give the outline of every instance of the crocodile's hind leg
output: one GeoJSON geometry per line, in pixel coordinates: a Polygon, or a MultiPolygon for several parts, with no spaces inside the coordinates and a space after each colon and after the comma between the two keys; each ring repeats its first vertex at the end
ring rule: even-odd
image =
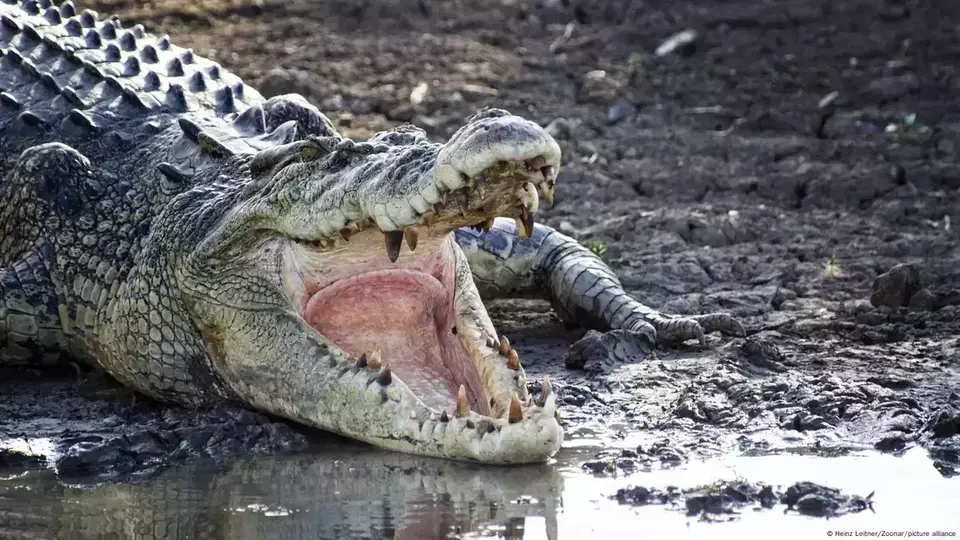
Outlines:
{"type": "Polygon", "coordinates": [[[514,221],[498,218],[491,229],[484,234],[468,229],[456,231],[457,241],[467,256],[479,291],[483,297],[535,297],[548,299],[561,319],[568,324],[600,330],[623,330],[646,337],[651,342],[697,340],[703,344],[705,333],[717,332],[730,335],[745,335],[742,325],[729,314],[722,313],[693,316],[676,316],[663,314],[637,301],[624,291],[615,273],[596,255],[573,239],[559,233],[549,227],[537,224],[530,238],[523,240],[519,239],[514,221]]]}
{"type": "Polygon", "coordinates": [[[0,267],[0,366],[21,365],[53,364],[59,362],[65,343],[59,316],[59,300],[41,255],[31,250],[7,267],[0,267]]]}

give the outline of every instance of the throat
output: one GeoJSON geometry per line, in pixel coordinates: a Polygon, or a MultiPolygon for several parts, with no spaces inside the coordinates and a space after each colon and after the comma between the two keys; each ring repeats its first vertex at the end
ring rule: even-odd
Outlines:
{"type": "Polygon", "coordinates": [[[431,409],[452,413],[456,403],[459,386],[464,385],[472,411],[488,415],[489,407],[483,385],[474,362],[456,334],[455,277],[452,257],[444,257],[441,249],[431,263],[367,272],[333,283],[313,294],[306,306],[304,317],[318,332],[354,357],[380,350],[382,362],[431,409]]]}

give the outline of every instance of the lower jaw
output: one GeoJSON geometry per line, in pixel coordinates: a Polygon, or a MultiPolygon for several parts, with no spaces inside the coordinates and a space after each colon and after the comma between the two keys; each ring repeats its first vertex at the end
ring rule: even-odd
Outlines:
{"type": "MultiPolygon", "coordinates": [[[[351,278],[356,286],[364,283],[355,276],[386,270],[385,277],[403,267],[417,274],[394,280],[393,286],[402,291],[414,287],[418,293],[406,310],[386,310],[374,302],[351,302],[351,308],[339,309],[337,289],[331,283],[326,295],[316,292],[302,302],[304,319],[326,339],[347,354],[331,360],[332,378],[325,384],[317,403],[296,414],[300,421],[384,448],[407,453],[493,464],[543,463],[559,450],[564,435],[556,413],[555,396],[547,390],[533,404],[515,352],[501,347],[494,338],[494,330],[470,278],[456,284],[456,275],[470,276],[456,265],[467,264],[450,236],[405,258],[400,266],[386,263],[364,250],[350,253],[346,260],[362,261],[365,271],[336,281],[349,292],[351,278]],[[447,356],[452,349],[479,380],[467,405],[460,407],[456,396],[448,394],[458,381],[451,379],[435,403],[410,389],[418,385],[414,374],[402,372],[404,360],[381,348],[380,366],[374,366],[370,348],[385,337],[374,330],[386,323],[397,326],[399,313],[406,313],[406,328],[415,312],[424,313],[423,306],[444,305],[443,317],[434,317],[429,327],[437,337],[449,329],[445,341],[436,338],[437,350],[447,356]],[[388,364],[401,366],[392,377],[388,364]],[[433,303],[423,299],[443,297],[444,302],[433,303]],[[456,321],[457,331],[454,336],[449,321],[456,321]],[[370,318],[380,317],[378,324],[371,325],[370,318]],[[367,328],[366,336],[356,328],[367,328]],[[336,316],[353,313],[351,317],[336,316]],[[358,357],[369,355],[361,362],[358,357]]],[[[400,332],[399,342],[409,344],[405,332],[400,332]]],[[[413,349],[410,345],[400,345],[396,349],[413,349]]],[[[422,365],[408,362],[406,368],[422,365]]]]}
{"type": "Polygon", "coordinates": [[[457,409],[459,388],[464,387],[469,409],[483,415],[490,415],[490,399],[477,366],[476,345],[461,342],[464,337],[478,334],[469,321],[457,321],[456,296],[462,285],[457,283],[455,248],[449,236],[438,248],[421,254],[409,264],[393,264],[386,268],[369,271],[333,283],[314,293],[306,303],[304,317],[312,327],[354,359],[366,355],[367,361],[388,366],[432,411],[451,414],[457,409]]]}

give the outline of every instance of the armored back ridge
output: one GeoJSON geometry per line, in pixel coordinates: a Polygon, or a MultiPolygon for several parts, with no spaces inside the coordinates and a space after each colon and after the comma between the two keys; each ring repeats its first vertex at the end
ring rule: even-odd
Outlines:
{"type": "MultiPolygon", "coordinates": [[[[116,16],[100,20],[96,11],[78,10],[70,0],[57,7],[47,0],[0,3],[0,202],[0,267],[31,262],[30,279],[64,281],[55,285],[76,289],[77,297],[24,299],[43,302],[67,324],[68,335],[60,335],[61,324],[54,320],[33,321],[23,330],[49,347],[71,345],[82,358],[89,357],[73,339],[84,339],[101,296],[126,278],[157,213],[175,196],[190,189],[202,172],[225,168],[232,155],[247,155],[309,135],[337,136],[329,121],[297,95],[267,100],[220,65],[173,44],[167,36],[159,38],[146,34],[142,24],[124,28],[116,16]],[[38,276],[46,266],[55,266],[60,276],[38,276]],[[43,182],[27,180],[40,174],[43,182]]],[[[23,318],[35,317],[24,308],[23,318]]],[[[31,356],[25,349],[14,356],[31,356]]],[[[58,355],[46,354],[48,362],[58,355]]]]}

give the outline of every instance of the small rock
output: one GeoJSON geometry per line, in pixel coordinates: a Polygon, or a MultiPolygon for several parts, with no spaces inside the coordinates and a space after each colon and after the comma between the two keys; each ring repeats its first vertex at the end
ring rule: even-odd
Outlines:
{"type": "Polygon", "coordinates": [[[577,123],[565,118],[557,118],[552,121],[544,128],[547,133],[557,140],[566,140],[571,138],[573,133],[576,129],[577,123]]]}
{"type": "Polygon", "coordinates": [[[696,46],[699,36],[697,32],[691,29],[687,29],[673,35],[664,41],[655,51],[655,56],[662,57],[670,54],[676,52],[682,56],[689,56],[695,52],[696,46]]]}
{"type": "Polygon", "coordinates": [[[633,116],[636,112],[635,106],[629,102],[621,101],[609,108],[607,112],[607,120],[608,124],[612,125],[633,116]]]}
{"type": "Polygon", "coordinates": [[[654,341],[650,336],[624,330],[615,330],[604,333],[589,330],[583,337],[572,345],[565,360],[566,367],[572,369],[580,369],[590,372],[601,372],[612,369],[616,365],[639,362],[647,356],[654,346],[654,341]]]}
{"type": "Polygon", "coordinates": [[[17,468],[27,466],[36,466],[43,465],[48,459],[42,455],[36,455],[23,453],[7,449],[0,449],[0,470],[7,468],[17,468]]]}
{"type": "Polygon", "coordinates": [[[934,311],[937,299],[936,295],[926,288],[923,288],[913,295],[910,299],[908,307],[913,311],[934,311]]]}
{"type": "Polygon", "coordinates": [[[739,351],[743,358],[747,361],[762,368],[781,373],[787,371],[787,368],[783,365],[784,357],[775,343],[761,338],[751,337],[746,339],[740,347],[739,351]]]}
{"type": "Polygon", "coordinates": [[[888,436],[881,439],[874,444],[875,449],[882,452],[897,452],[904,449],[907,443],[902,436],[896,435],[888,436]]]}
{"type": "Polygon", "coordinates": [[[931,431],[934,438],[944,438],[951,437],[960,433],[960,413],[952,408],[948,407],[936,412],[931,420],[929,430],[931,431]]]}
{"type": "Polygon", "coordinates": [[[429,89],[429,85],[425,81],[421,81],[418,85],[413,88],[410,93],[408,98],[410,103],[415,106],[420,105],[425,99],[427,95],[429,89]]]}
{"type": "Polygon", "coordinates": [[[877,277],[872,284],[872,290],[870,301],[873,306],[902,307],[909,305],[911,299],[921,288],[919,274],[913,266],[908,264],[899,264],[887,272],[877,277]]]}
{"type": "Polygon", "coordinates": [[[560,222],[557,230],[563,234],[571,237],[575,239],[579,237],[579,231],[573,224],[565,220],[560,222]]]}
{"type": "Polygon", "coordinates": [[[594,474],[603,474],[612,472],[615,468],[615,463],[608,461],[597,460],[584,463],[582,466],[583,469],[594,474]]]}
{"type": "Polygon", "coordinates": [[[258,81],[258,87],[262,95],[267,98],[292,93],[299,94],[307,96],[311,95],[312,82],[310,74],[301,70],[278,68],[273,68],[258,81]]]}

